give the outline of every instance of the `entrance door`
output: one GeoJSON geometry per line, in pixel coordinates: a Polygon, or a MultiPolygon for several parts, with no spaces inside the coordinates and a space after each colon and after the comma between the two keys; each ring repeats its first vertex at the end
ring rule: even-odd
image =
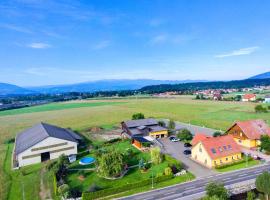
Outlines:
{"type": "Polygon", "coordinates": [[[49,160],[50,160],[50,152],[44,152],[46,153],[41,153],[41,162],[43,162],[49,160]]]}

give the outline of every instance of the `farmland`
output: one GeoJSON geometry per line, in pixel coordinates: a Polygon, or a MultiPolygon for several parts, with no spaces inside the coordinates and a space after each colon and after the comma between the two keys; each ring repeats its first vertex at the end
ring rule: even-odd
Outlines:
{"type": "MultiPolygon", "coordinates": [[[[94,126],[110,127],[114,125],[119,125],[119,122],[130,118],[133,113],[138,112],[144,113],[146,117],[169,118],[180,121],[213,128],[225,130],[229,126],[236,120],[243,120],[259,118],[266,120],[270,123],[270,113],[255,113],[254,110],[255,103],[232,102],[204,101],[192,100],[192,96],[181,96],[183,97],[168,99],[128,99],[106,100],[90,100],[86,101],[58,103],[58,104],[38,106],[30,108],[26,108],[0,112],[0,169],[2,170],[4,162],[9,162],[10,157],[6,157],[7,148],[8,146],[3,143],[9,139],[14,138],[17,133],[29,127],[38,122],[42,121],[57,125],[64,127],[69,127],[82,133],[87,129],[94,126]],[[51,105],[55,108],[48,109],[51,105]]],[[[0,195],[5,193],[9,189],[14,190],[14,188],[9,186],[11,181],[8,175],[3,175],[3,171],[0,171],[0,195]]],[[[29,187],[28,184],[23,187],[29,187]]]]}

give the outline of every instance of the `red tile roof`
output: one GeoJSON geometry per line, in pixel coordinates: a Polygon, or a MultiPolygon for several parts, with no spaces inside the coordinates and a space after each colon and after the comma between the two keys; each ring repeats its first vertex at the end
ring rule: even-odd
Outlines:
{"type": "Polygon", "coordinates": [[[241,153],[241,150],[238,144],[236,143],[231,135],[227,135],[216,137],[212,137],[201,134],[196,134],[193,140],[192,139],[192,144],[196,145],[197,143],[201,142],[208,154],[212,159],[217,159],[223,157],[229,156],[237,153],[241,153]]]}
{"type": "Polygon", "coordinates": [[[243,94],[243,99],[250,99],[256,97],[256,95],[254,94],[245,94],[244,96],[243,94]]]}
{"type": "Polygon", "coordinates": [[[261,135],[269,135],[270,137],[270,128],[266,123],[264,120],[258,119],[257,120],[239,121],[234,124],[233,125],[229,130],[235,126],[238,125],[246,136],[250,139],[260,139],[261,135]]]}

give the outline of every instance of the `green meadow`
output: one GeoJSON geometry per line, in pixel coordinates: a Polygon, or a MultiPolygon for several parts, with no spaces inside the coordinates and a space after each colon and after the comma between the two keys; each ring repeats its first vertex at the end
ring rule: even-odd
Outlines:
{"type": "Polygon", "coordinates": [[[40,188],[39,171],[35,172],[35,176],[29,175],[24,179],[20,179],[20,175],[17,172],[10,174],[8,170],[10,164],[11,154],[6,152],[11,152],[10,146],[4,143],[9,139],[13,138],[21,131],[41,121],[64,127],[69,127],[84,134],[85,130],[95,126],[99,126],[107,128],[118,126],[121,121],[131,118],[132,114],[138,112],[144,113],[146,117],[167,118],[180,121],[213,128],[217,129],[226,130],[235,120],[263,119],[270,123],[270,113],[254,113],[254,107],[258,104],[252,103],[193,100],[191,96],[181,96],[176,98],[168,98],[128,99],[106,100],[94,100],[76,101],[60,103],[54,103],[45,105],[0,112],[0,199],[16,199],[16,194],[21,195],[21,180],[25,180],[23,187],[32,189],[26,190],[25,199],[30,199],[31,194],[38,194],[40,188]],[[27,181],[28,179],[33,181],[27,181]]]}

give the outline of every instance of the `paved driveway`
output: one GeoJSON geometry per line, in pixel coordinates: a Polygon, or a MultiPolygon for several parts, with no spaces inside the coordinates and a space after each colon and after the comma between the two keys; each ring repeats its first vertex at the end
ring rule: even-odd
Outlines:
{"type": "Polygon", "coordinates": [[[164,147],[164,152],[169,154],[175,158],[180,161],[184,164],[186,169],[192,173],[197,177],[202,177],[211,175],[216,174],[216,172],[203,166],[202,166],[199,164],[190,159],[190,156],[186,155],[183,154],[183,151],[187,148],[185,148],[183,143],[181,142],[172,142],[167,138],[163,138],[159,140],[163,145],[164,147]]]}

